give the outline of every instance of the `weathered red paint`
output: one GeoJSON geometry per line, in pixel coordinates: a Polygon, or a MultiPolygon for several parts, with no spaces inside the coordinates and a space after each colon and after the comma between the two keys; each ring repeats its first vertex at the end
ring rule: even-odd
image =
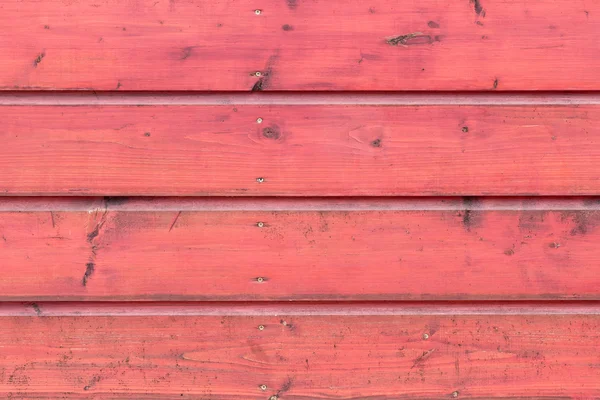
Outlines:
{"type": "Polygon", "coordinates": [[[115,90],[230,90],[238,91],[299,90],[593,90],[599,89],[600,47],[598,40],[600,3],[582,0],[542,0],[526,2],[511,0],[444,1],[430,0],[395,2],[387,0],[351,1],[262,0],[255,2],[228,0],[213,2],[151,0],[125,1],[4,0],[0,14],[0,26],[11,35],[0,36],[0,87],[6,90],[74,89],[115,90]]]}
{"type": "MultiPolygon", "coordinates": [[[[564,305],[565,314],[465,315],[456,308],[449,314],[434,315],[425,308],[420,315],[398,313],[383,315],[370,314],[368,307],[360,315],[299,315],[293,306],[260,315],[230,315],[227,307],[216,308],[217,315],[75,316],[43,316],[54,306],[41,303],[30,306],[40,315],[25,317],[0,317],[1,370],[0,393],[12,398],[154,398],[267,399],[274,395],[281,399],[339,399],[456,398],[581,399],[594,398],[600,390],[599,314],[572,315],[564,305]]],[[[74,303],[72,312],[88,308],[74,303]]],[[[312,307],[314,313],[319,314],[319,307],[312,307]]]]}
{"type": "Polygon", "coordinates": [[[599,151],[600,123],[600,2],[577,0],[356,1],[261,0],[257,2],[173,0],[5,0],[0,3],[0,398],[17,399],[245,399],[268,400],[501,399],[600,399],[600,206],[599,151]]]}
{"type": "Polygon", "coordinates": [[[600,160],[600,147],[596,146],[600,131],[600,105],[456,105],[399,106],[377,105],[227,105],[164,106],[3,106],[0,154],[0,187],[4,195],[151,195],[319,196],[528,195],[598,195],[600,187],[596,165],[600,160]]]}
{"type": "Polygon", "coordinates": [[[596,244],[600,241],[598,201],[561,199],[540,202],[518,199],[484,199],[328,200],[198,199],[194,200],[156,199],[149,201],[118,199],[72,199],[46,204],[49,200],[0,201],[0,242],[4,279],[0,279],[0,300],[37,300],[41,299],[82,300],[327,300],[540,299],[600,299],[600,262],[596,244]]]}

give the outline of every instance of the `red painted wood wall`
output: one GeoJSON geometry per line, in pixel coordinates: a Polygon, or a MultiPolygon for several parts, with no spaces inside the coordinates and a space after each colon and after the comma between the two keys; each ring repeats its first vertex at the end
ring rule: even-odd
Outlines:
{"type": "Polygon", "coordinates": [[[226,399],[287,400],[320,399],[600,399],[600,196],[600,2],[589,0],[424,0],[394,1],[254,0],[3,0],[0,11],[0,397],[14,399],[226,399]]]}

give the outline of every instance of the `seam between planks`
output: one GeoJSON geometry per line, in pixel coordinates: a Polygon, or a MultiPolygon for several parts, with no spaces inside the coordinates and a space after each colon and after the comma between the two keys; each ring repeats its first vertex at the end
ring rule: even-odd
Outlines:
{"type": "Polygon", "coordinates": [[[594,196],[563,197],[382,197],[216,197],[30,197],[0,197],[0,212],[23,211],[82,211],[95,212],[100,210],[117,211],[201,211],[205,212],[216,211],[252,211],[259,212],[282,211],[424,211],[489,210],[524,211],[531,210],[556,211],[571,210],[592,211],[600,209],[600,197],[594,196]]]}
{"type": "Polygon", "coordinates": [[[0,92],[0,106],[175,106],[185,106],[266,105],[280,105],[284,106],[303,105],[333,105],[376,106],[441,106],[445,105],[502,106],[551,106],[596,105],[600,104],[600,92],[588,92],[576,93],[559,91],[547,92],[363,92],[269,92],[255,93],[213,92],[107,92],[85,91],[72,92],[66,91],[34,92],[0,92]]]}
{"type": "Polygon", "coordinates": [[[528,302],[368,302],[341,303],[337,302],[258,302],[254,303],[240,302],[149,302],[145,303],[129,302],[6,302],[0,303],[0,317],[15,316],[44,316],[48,317],[65,316],[242,316],[271,316],[284,315],[307,316],[322,316],[337,315],[341,316],[398,315],[566,315],[600,315],[600,301],[543,302],[537,301],[528,302]]]}

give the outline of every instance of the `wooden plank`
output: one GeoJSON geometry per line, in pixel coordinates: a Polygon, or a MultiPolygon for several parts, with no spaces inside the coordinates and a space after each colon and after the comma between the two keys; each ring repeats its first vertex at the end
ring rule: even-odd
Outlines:
{"type": "Polygon", "coordinates": [[[230,90],[234,91],[271,90],[600,90],[600,45],[597,39],[600,28],[600,4],[594,1],[576,0],[543,0],[525,3],[515,0],[411,1],[400,4],[387,0],[333,2],[296,0],[264,0],[254,3],[226,0],[208,3],[177,0],[100,1],[94,0],[66,1],[4,0],[1,7],[0,24],[8,34],[0,35],[0,87],[6,90],[73,89],[117,90],[230,90]]]}
{"type": "Polygon", "coordinates": [[[76,316],[89,308],[81,304],[71,304],[69,313],[62,305],[62,316],[44,316],[44,312],[52,313],[53,306],[42,303],[27,307],[37,309],[38,316],[17,316],[3,309],[0,319],[0,371],[0,393],[11,398],[92,398],[105,399],[145,398],[268,399],[358,399],[439,398],[554,399],[588,399],[600,396],[600,336],[600,316],[596,305],[593,314],[572,314],[569,307],[550,315],[539,313],[514,315],[482,314],[464,314],[456,306],[439,315],[439,306],[415,316],[410,312],[403,314],[401,305],[386,313],[380,313],[377,306],[364,307],[360,313],[343,315],[346,306],[337,306],[338,315],[326,315],[321,306],[313,306],[303,313],[292,306],[280,306],[257,316],[247,305],[248,315],[229,315],[228,306],[206,306],[214,315],[185,315],[189,305],[179,305],[180,312],[173,315],[134,315],[140,305],[123,306],[125,313],[118,316],[76,316]]]}
{"type": "Polygon", "coordinates": [[[600,299],[599,204],[598,199],[552,199],[536,201],[531,199],[308,199],[159,199],[141,200],[121,198],[101,199],[4,199],[0,203],[0,244],[3,274],[0,278],[0,300],[240,300],[405,300],[600,299]]]}
{"type": "Polygon", "coordinates": [[[333,105],[230,104],[226,105],[155,106],[2,106],[2,145],[0,149],[0,191],[6,195],[290,195],[294,196],[379,195],[597,195],[600,191],[600,180],[596,166],[600,161],[600,147],[596,146],[600,131],[600,107],[596,105],[443,105],[333,105]]]}

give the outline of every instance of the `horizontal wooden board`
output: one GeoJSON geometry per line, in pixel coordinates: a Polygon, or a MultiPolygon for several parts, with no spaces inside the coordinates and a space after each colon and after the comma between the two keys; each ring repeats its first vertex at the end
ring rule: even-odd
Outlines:
{"type": "Polygon", "coordinates": [[[596,167],[600,160],[600,106],[595,104],[515,105],[346,105],[231,104],[217,105],[148,105],[139,106],[3,106],[0,154],[0,193],[7,195],[289,195],[294,196],[377,195],[595,195],[600,193],[600,176],[596,167]]]}
{"type": "Polygon", "coordinates": [[[7,398],[84,398],[107,399],[152,398],[235,399],[393,399],[406,398],[429,399],[590,399],[600,397],[600,318],[599,314],[573,314],[563,306],[565,313],[514,315],[463,314],[458,306],[445,313],[402,314],[402,307],[382,315],[374,305],[355,315],[326,315],[318,305],[308,312],[297,313],[294,306],[283,306],[260,315],[253,315],[253,307],[245,307],[249,315],[229,315],[227,307],[213,307],[215,315],[164,315],[76,316],[78,312],[87,311],[85,305],[71,305],[69,315],[51,316],[54,306],[41,303],[29,305],[38,316],[14,316],[1,309],[0,326],[0,393],[7,398]]]}
{"type": "Polygon", "coordinates": [[[386,0],[332,2],[308,0],[280,0],[199,2],[186,0],[76,0],[4,0],[0,9],[0,23],[5,33],[0,38],[0,87],[4,89],[193,90],[263,91],[270,90],[600,90],[600,79],[596,71],[600,70],[600,2],[585,0],[543,0],[526,3],[514,0],[411,1],[399,3],[386,0]]]}
{"type": "Polygon", "coordinates": [[[598,199],[553,199],[536,201],[531,199],[328,199],[161,199],[109,198],[103,201],[92,199],[3,199],[0,203],[0,247],[3,273],[0,277],[0,300],[361,300],[405,300],[600,299],[600,215],[598,199]]]}

